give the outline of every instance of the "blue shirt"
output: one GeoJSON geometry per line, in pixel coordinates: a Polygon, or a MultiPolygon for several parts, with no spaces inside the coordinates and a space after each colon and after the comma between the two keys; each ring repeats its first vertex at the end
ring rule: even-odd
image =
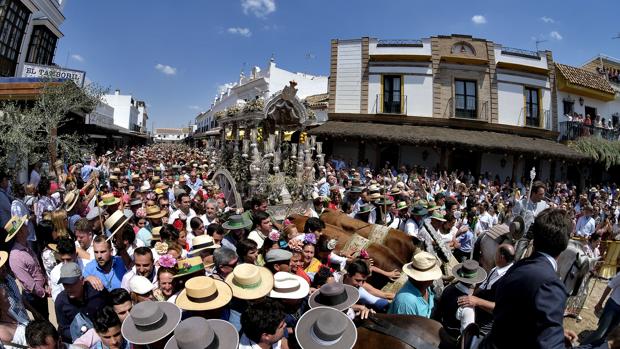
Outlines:
{"type": "Polygon", "coordinates": [[[121,257],[117,256],[112,256],[112,266],[109,272],[105,273],[99,265],[95,259],[91,261],[84,267],[83,278],[93,275],[99,278],[102,282],[105,288],[109,291],[117,288],[121,288],[122,279],[127,270],[121,257]]]}
{"type": "Polygon", "coordinates": [[[430,318],[430,316],[434,306],[434,295],[430,287],[427,291],[428,295],[428,303],[423,297],[421,293],[411,282],[407,282],[396,295],[388,311],[389,314],[417,315],[423,317],[430,318]]]}
{"type": "Polygon", "coordinates": [[[459,249],[463,252],[471,252],[472,248],[473,238],[473,234],[470,229],[467,232],[461,235],[458,239],[458,241],[460,245],[459,249]]]}

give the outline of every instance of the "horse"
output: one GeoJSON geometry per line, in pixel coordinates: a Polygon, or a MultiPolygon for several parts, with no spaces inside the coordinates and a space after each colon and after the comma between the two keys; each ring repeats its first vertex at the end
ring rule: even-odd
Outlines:
{"type": "MultiPolygon", "coordinates": [[[[509,226],[505,224],[495,226],[480,236],[476,242],[476,255],[480,264],[487,272],[495,266],[495,261],[494,257],[498,246],[503,243],[508,243],[514,245],[516,252],[515,259],[518,260],[529,256],[532,250],[528,239],[522,238],[519,232],[515,233],[514,226],[509,226]]],[[[566,249],[562,252],[558,258],[558,274],[569,294],[575,297],[579,291],[582,282],[587,275],[590,268],[590,260],[585,254],[582,244],[578,241],[574,240],[570,240],[566,249]]]]}
{"type": "Polygon", "coordinates": [[[434,320],[412,315],[375,314],[367,319],[356,321],[357,329],[357,340],[353,348],[358,349],[383,348],[398,349],[421,349],[440,348],[445,349],[461,347],[460,343],[455,342],[443,328],[441,324],[434,320]]]}
{"type": "Polygon", "coordinates": [[[367,223],[350,217],[346,214],[336,210],[326,209],[319,217],[324,223],[333,225],[350,234],[357,234],[372,241],[377,241],[389,249],[401,260],[407,262],[411,261],[413,255],[420,250],[414,243],[413,238],[400,230],[391,228],[384,227],[380,225],[367,223]]]}
{"type": "MultiPolygon", "coordinates": [[[[393,253],[385,246],[375,243],[371,243],[366,246],[367,253],[372,257],[374,265],[379,268],[386,271],[401,270],[405,262],[393,253]]],[[[337,242],[335,249],[341,251],[344,249],[348,242],[352,239],[352,235],[345,232],[339,228],[330,224],[326,224],[317,245],[319,250],[330,240],[335,239],[337,242]]],[[[381,288],[390,281],[381,274],[373,273],[368,282],[375,287],[381,288]]],[[[288,217],[299,230],[303,232],[303,227],[308,217],[295,214],[288,217]]]]}

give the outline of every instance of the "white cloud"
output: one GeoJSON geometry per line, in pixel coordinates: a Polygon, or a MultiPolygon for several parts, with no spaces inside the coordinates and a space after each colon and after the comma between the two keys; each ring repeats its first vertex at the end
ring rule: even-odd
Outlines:
{"type": "Polygon", "coordinates": [[[549,32],[551,33],[549,34],[552,39],[557,40],[561,40],[563,39],[562,35],[559,32],[555,31],[551,31],[553,32],[549,32]]]}
{"type": "Polygon", "coordinates": [[[241,0],[241,4],[243,11],[246,15],[248,14],[252,14],[259,18],[263,18],[271,13],[275,12],[276,8],[275,0],[241,0]]]}
{"type": "Polygon", "coordinates": [[[199,106],[195,105],[192,105],[188,106],[189,109],[198,111],[198,110],[202,109],[199,106]]]}
{"type": "Polygon", "coordinates": [[[175,75],[178,69],[171,66],[162,64],[157,64],[155,67],[155,69],[166,75],[175,75]]]}
{"type": "Polygon", "coordinates": [[[79,62],[84,62],[84,58],[81,55],[77,54],[73,54],[72,53],[71,58],[79,62]]]}
{"type": "Polygon", "coordinates": [[[473,23],[478,24],[485,24],[487,22],[486,18],[482,15],[474,15],[471,19],[473,23]]]}
{"type": "Polygon", "coordinates": [[[240,35],[245,37],[249,37],[253,34],[252,33],[249,28],[235,27],[230,27],[232,28],[228,28],[227,31],[228,33],[233,34],[240,35]]]}
{"type": "Polygon", "coordinates": [[[555,20],[552,18],[545,16],[544,16],[540,18],[543,22],[548,23],[555,23],[555,20]]]}

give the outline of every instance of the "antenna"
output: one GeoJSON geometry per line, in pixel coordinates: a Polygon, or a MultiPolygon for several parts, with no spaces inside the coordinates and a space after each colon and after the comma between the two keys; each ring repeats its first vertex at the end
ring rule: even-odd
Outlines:
{"type": "Polygon", "coordinates": [[[538,39],[535,40],[536,48],[536,52],[540,51],[539,50],[539,44],[545,42],[549,41],[548,40],[538,39]]]}

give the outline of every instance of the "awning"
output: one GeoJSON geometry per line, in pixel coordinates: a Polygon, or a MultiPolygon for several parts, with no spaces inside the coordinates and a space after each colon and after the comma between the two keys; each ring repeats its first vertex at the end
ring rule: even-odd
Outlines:
{"type": "Polygon", "coordinates": [[[574,150],[563,144],[554,141],[539,138],[525,137],[513,134],[506,134],[495,132],[467,130],[444,127],[418,126],[354,122],[327,121],[326,123],[309,131],[307,134],[339,139],[347,138],[352,139],[363,139],[370,142],[375,141],[391,142],[401,144],[424,145],[451,145],[455,147],[474,149],[493,152],[521,153],[565,159],[576,160],[588,160],[587,156],[574,150]]]}

